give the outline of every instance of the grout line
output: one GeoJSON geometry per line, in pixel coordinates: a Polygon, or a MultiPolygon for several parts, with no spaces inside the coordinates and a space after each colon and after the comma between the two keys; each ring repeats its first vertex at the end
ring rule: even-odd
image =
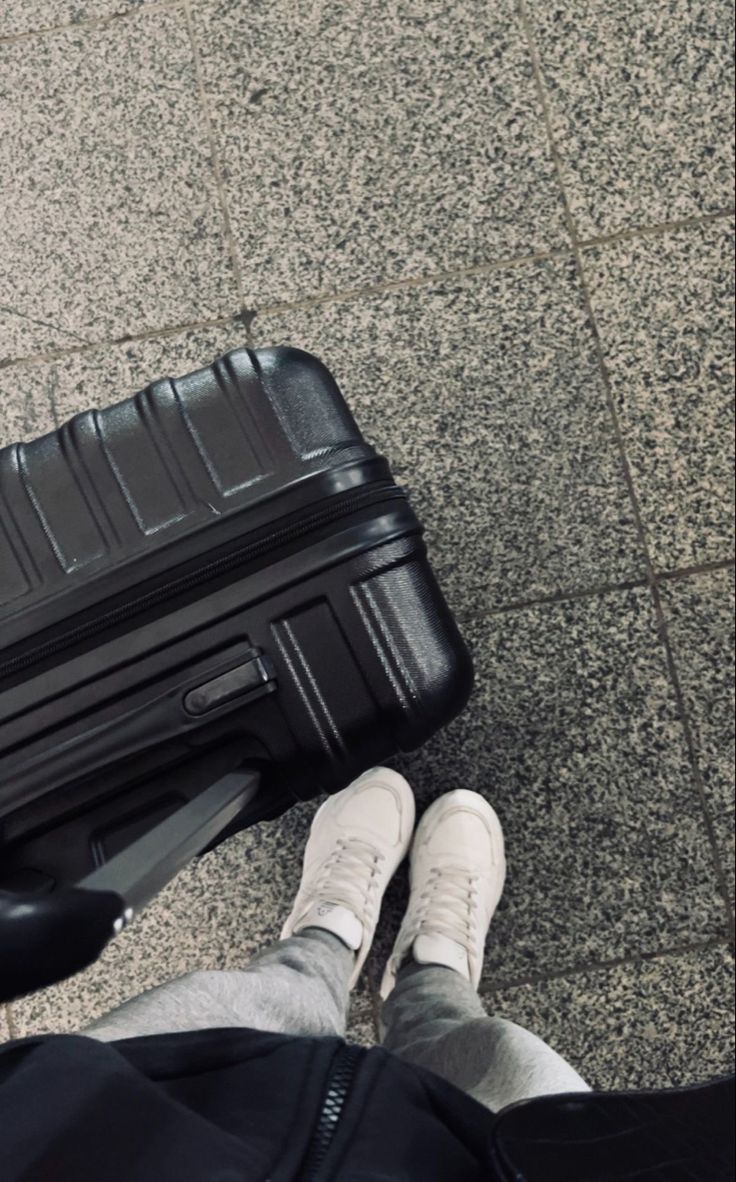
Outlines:
{"type": "Polygon", "coordinates": [[[75,339],[83,345],[88,345],[89,341],[74,331],[57,324],[31,316],[7,305],[0,305],[0,313],[5,313],[18,318],[35,325],[50,328],[57,332],[75,339]]]}
{"type": "Polygon", "coordinates": [[[733,569],[735,559],[730,559],[716,560],[684,568],[676,568],[628,580],[598,584],[587,587],[581,587],[559,590],[552,593],[509,602],[491,608],[473,607],[455,609],[454,613],[458,619],[474,619],[500,615],[541,606],[552,606],[570,601],[576,601],[601,595],[651,587],[652,583],[657,583],[684,579],[706,573],[733,569]]]}
{"type": "Polygon", "coordinates": [[[549,105],[544,85],[540,61],[525,0],[518,0],[518,11],[528,44],[538,98],[541,106],[550,149],[557,174],[586,313],[589,320],[599,367],[603,382],[615,439],[619,452],[641,548],[644,556],[660,641],[664,649],[668,671],[674,690],[678,714],[682,725],[696,789],[700,801],[705,827],[710,843],[715,873],[725,910],[728,930],[733,935],[734,918],[731,907],[729,885],[716,839],[715,830],[697,757],[692,729],[682,693],[649,546],[615,401],[609,371],[586,277],[576,227],[564,183],[562,161],[554,136],[549,105]]]}
{"type": "Polygon", "coordinates": [[[88,29],[103,28],[112,24],[130,19],[137,15],[178,8],[183,0],[155,0],[155,2],[132,6],[127,9],[101,17],[91,17],[13,34],[0,35],[0,47],[6,45],[29,40],[33,38],[67,32],[78,29],[88,29]]]}
{"type": "Polygon", "coordinates": [[[653,951],[626,955],[601,961],[582,962],[563,969],[529,974],[520,977],[504,979],[490,983],[484,975],[481,981],[481,989],[484,994],[493,993],[529,985],[533,986],[551,981],[564,979],[625,966],[643,964],[669,957],[707,951],[717,948],[731,949],[731,942],[723,936],[714,936],[707,940],[684,943],[653,951]]]}
{"type": "Polygon", "coordinates": [[[55,349],[29,355],[0,359],[0,371],[17,366],[29,366],[93,352],[104,348],[172,335],[182,332],[221,326],[242,322],[249,340],[253,340],[252,325],[257,316],[313,307],[328,303],[349,301],[360,296],[377,294],[398,289],[419,287],[447,280],[457,280],[522,266],[530,263],[571,256],[571,250],[542,253],[489,263],[472,269],[444,272],[423,278],[412,278],[308,297],[301,301],[252,309],[241,307],[239,311],[221,317],[152,327],[133,334],[87,342],[63,349],[55,349]]]}
{"type": "Polygon", "coordinates": [[[574,588],[567,590],[561,590],[545,595],[510,602],[486,609],[480,608],[456,609],[454,613],[458,619],[466,619],[502,615],[512,612],[540,606],[553,606],[570,601],[575,601],[610,593],[626,591],[649,587],[649,582],[646,576],[618,582],[600,584],[585,588],[574,588]]]}
{"type": "Polygon", "coordinates": [[[657,573],[656,578],[658,582],[671,580],[682,579],[706,573],[733,569],[735,558],[731,557],[723,560],[715,560],[692,566],[657,573]]]}
{"type": "Polygon", "coordinates": [[[82,346],[51,350],[42,353],[0,360],[0,370],[16,367],[32,366],[69,358],[123,345],[154,339],[163,338],[185,332],[234,325],[239,322],[248,328],[248,315],[239,311],[222,317],[154,327],[135,333],[88,343],[82,346]]]}
{"type": "Polygon", "coordinates": [[[693,729],[685,702],[675,658],[675,653],[669,634],[666,617],[663,609],[658,585],[654,584],[651,589],[660,630],[660,636],[665,652],[668,671],[674,690],[678,710],[685,738],[689,759],[692,766],[694,781],[701,805],[706,829],[712,848],[717,880],[724,902],[729,933],[733,941],[735,933],[734,928],[735,919],[731,904],[731,894],[729,886],[729,879],[723,864],[714,824],[702,774],[693,729]]]}
{"type": "Polygon", "coordinates": [[[219,199],[225,240],[230,256],[239,304],[243,305],[243,291],[242,272],[237,248],[232,229],[232,223],[227,196],[225,190],[221,163],[215,135],[215,125],[204,83],[199,49],[195,32],[190,0],[183,0],[183,8],[192,50],[200,107],[204,118],[210,150],[213,172],[219,199]]]}
{"type": "Polygon", "coordinates": [[[356,298],[398,290],[416,288],[446,281],[460,280],[492,274],[497,271],[509,269],[543,261],[547,261],[572,256],[569,247],[556,250],[535,252],[527,255],[498,260],[472,267],[451,269],[426,275],[378,282],[332,292],[313,293],[301,299],[268,305],[251,310],[253,316],[263,316],[318,306],[328,303],[349,301],[356,298]]]}
{"type": "MultiPolygon", "coordinates": [[[[257,317],[307,309],[405,289],[416,289],[445,281],[461,281],[539,262],[575,258],[575,248],[563,249],[504,259],[470,268],[439,272],[426,276],[394,280],[333,292],[319,293],[299,300],[249,309],[244,308],[224,316],[155,326],[116,337],[87,341],[76,346],[46,350],[38,353],[0,359],[0,371],[17,366],[31,366],[85,354],[120,345],[169,336],[188,331],[224,326],[241,322],[245,328],[247,342],[254,348],[253,323],[257,317]]],[[[643,227],[618,236],[636,237],[657,232],[656,228],[643,227]]],[[[590,245],[617,240],[617,235],[607,239],[591,239],[577,245],[590,245]]],[[[713,220],[723,215],[713,216],[694,220],[693,225],[713,220]]],[[[242,273],[238,268],[236,284],[242,291],[242,273]]],[[[234,242],[230,242],[230,250],[234,253],[234,242]]]]}
{"type": "Polygon", "coordinates": [[[710,214],[696,215],[686,218],[632,228],[628,230],[624,230],[578,240],[578,245],[582,249],[637,239],[642,237],[659,236],[682,229],[693,228],[721,220],[731,219],[736,212],[736,207],[728,207],[710,214]]]}

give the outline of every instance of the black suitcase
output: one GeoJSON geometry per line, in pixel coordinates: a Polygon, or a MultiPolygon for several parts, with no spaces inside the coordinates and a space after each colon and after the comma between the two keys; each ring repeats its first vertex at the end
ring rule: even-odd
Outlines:
{"type": "Polygon", "coordinates": [[[156,381],[139,395],[107,409],[80,414],[54,434],[0,451],[0,1000],[64,977],[94,960],[109,939],[188,859],[245,825],[278,815],[295,800],[339,790],[368,767],[421,744],[465,704],[473,678],[470,658],[430,570],[417,519],[384,460],[364,441],[330,374],[318,360],[296,349],[239,350],[186,377],[156,381]]]}

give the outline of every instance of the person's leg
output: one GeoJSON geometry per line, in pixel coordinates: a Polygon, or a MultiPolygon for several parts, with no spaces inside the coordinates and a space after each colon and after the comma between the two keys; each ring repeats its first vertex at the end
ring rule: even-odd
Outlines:
{"type": "Polygon", "coordinates": [[[150,990],[94,1022],[83,1033],[105,1041],[149,1034],[230,1026],[247,1026],[261,1030],[300,1034],[344,1034],[349,991],[356,982],[372,942],[383,893],[410,845],[415,813],[413,794],[405,779],[389,769],[377,768],[361,777],[344,791],[328,799],[316,813],[305,851],[301,885],[280,942],[260,953],[243,970],[194,972],[150,990]]]}
{"type": "Polygon", "coordinates": [[[581,1076],[539,1038],[506,1019],[487,1017],[477,992],[482,970],[486,933],[505,884],[504,837],[496,814],[479,794],[462,790],[442,796],[427,810],[417,830],[411,854],[411,892],[409,904],[383,978],[381,992],[385,1002],[382,1019],[385,1030],[384,1046],[400,1057],[435,1071],[496,1111],[517,1100],[551,1092],[588,1090],[581,1076]]]}
{"type": "Polygon", "coordinates": [[[196,970],[152,989],[130,1000],[86,1028],[83,1034],[105,1041],[141,1036],[222,1027],[248,1027],[264,1031],[311,1035],[344,1035],[349,999],[349,985],[356,954],[333,933],[312,927],[261,952],[242,970],[196,970]]]}
{"type": "Polygon", "coordinates": [[[477,993],[469,981],[454,970],[444,966],[419,965],[409,962],[399,971],[395,987],[384,1004],[382,1018],[385,1029],[383,1045],[400,1058],[433,1071],[496,1112],[509,1104],[538,1095],[589,1090],[588,1086],[568,1063],[537,1036],[505,1018],[487,1016],[477,993]]]}

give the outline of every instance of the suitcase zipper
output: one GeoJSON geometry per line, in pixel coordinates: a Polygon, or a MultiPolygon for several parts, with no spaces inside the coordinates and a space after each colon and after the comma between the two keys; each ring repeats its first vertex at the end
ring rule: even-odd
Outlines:
{"type": "Polygon", "coordinates": [[[198,586],[212,578],[240,565],[266,555],[326,525],[352,514],[357,510],[393,500],[406,500],[406,494],[396,486],[372,487],[335,499],[330,505],[290,524],[286,524],[263,537],[208,562],[187,574],[174,579],[94,618],[0,665],[0,677],[20,671],[78,642],[90,638],[107,627],[121,622],[173,596],[198,586]]]}
{"type": "Polygon", "coordinates": [[[365,1052],[358,1047],[346,1045],[337,1052],[328,1076],[321,1108],[304,1160],[299,1182],[319,1182],[321,1171],[335,1136],[358,1065],[365,1052]]]}

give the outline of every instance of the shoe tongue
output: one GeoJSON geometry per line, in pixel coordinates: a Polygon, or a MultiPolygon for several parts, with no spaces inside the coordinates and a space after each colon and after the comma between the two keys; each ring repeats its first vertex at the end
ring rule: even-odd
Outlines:
{"type": "Polygon", "coordinates": [[[343,941],[351,950],[356,951],[360,948],[363,940],[363,925],[353,912],[341,905],[323,901],[314,904],[300,920],[296,931],[300,931],[308,927],[315,927],[331,932],[343,941]]]}
{"type": "Polygon", "coordinates": [[[470,981],[470,971],[467,951],[461,944],[441,934],[428,932],[420,934],[414,941],[412,951],[412,958],[416,963],[426,965],[438,965],[454,969],[470,981]]]}

